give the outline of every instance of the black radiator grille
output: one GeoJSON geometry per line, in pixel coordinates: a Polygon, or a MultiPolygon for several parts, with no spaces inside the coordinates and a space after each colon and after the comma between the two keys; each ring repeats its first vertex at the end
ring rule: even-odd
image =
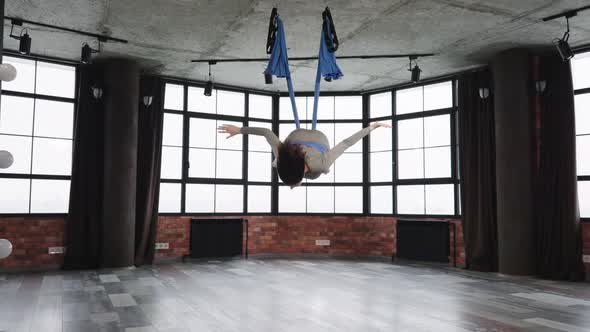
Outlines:
{"type": "Polygon", "coordinates": [[[412,260],[449,263],[449,244],[449,223],[442,221],[397,220],[397,258],[412,260]]]}
{"type": "Polygon", "coordinates": [[[190,258],[203,258],[230,257],[242,255],[243,243],[243,219],[191,219],[190,258]]]}

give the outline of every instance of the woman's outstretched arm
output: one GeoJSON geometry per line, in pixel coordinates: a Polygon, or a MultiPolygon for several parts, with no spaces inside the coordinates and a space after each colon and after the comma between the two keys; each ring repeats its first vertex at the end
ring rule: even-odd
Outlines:
{"type": "Polygon", "coordinates": [[[366,136],[369,135],[372,130],[380,127],[391,128],[392,126],[388,124],[384,123],[374,123],[369,126],[361,130],[338,144],[333,148],[330,151],[326,152],[326,160],[328,165],[332,165],[337,158],[349,148],[355,144],[360,140],[366,136]]]}
{"type": "Polygon", "coordinates": [[[224,134],[229,134],[228,139],[238,134],[263,136],[265,137],[270,146],[275,157],[276,158],[279,145],[282,143],[277,136],[270,130],[266,128],[250,127],[242,127],[242,128],[232,125],[223,125],[218,127],[218,132],[224,134]]]}

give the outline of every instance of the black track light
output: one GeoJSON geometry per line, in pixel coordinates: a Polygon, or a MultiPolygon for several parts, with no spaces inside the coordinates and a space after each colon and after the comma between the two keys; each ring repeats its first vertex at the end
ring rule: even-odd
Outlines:
{"type": "Polygon", "coordinates": [[[92,49],[87,43],[84,43],[81,49],[81,60],[80,60],[82,64],[87,64],[91,63],[92,59],[92,54],[95,53],[99,53],[100,51],[100,40],[99,43],[99,50],[92,49]]]}
{"type": "Polygon", "coordinates": [[[213,84],[212,80],[211,79],[211,65],[213,64],[215,64],[210,62],[209,65],[209,71],[208,78],[209,78],[206,84],[204,91],[204,95],[208,97],[212,96],[213,84]]]}
{"type": "Polygon", "coordinates": [[[209,97],[212,96],[213,84],[213,83],[210,79],[206,84],[204,91],[204,95],[209,97]]]}
{"type": "Polygon", "coordinates": [[[558,38],[554,40],[555,46],[560,56],[564,62],[568,61],[574,57],[574,53],[571,48],[568,42],[570,34],[569,18],[575,16],[575,14],[573,14],[564,17],[566,18],[567,29],[562,38],[558,38]]]}
{"type": "Polygon", "coordinates": [[[558,39],[555,41],[555,45],[558,52],[563,61],[565,62],[573,58],[574,54],[567,40],[562,39],[558,39]]]}
{"type": "Polygon", "coordinates": [[[264,73],[265,83],[266,84],[273,84],[273,79],[271,74],[264,73]]]}
{"type": "Polygon", "coordinates": [[[88,44],[84,44],[81,50],[81,63],[86,64],[90,63],[92,52],[92,50],[88,44]]]}
{"type": "Polygon", "coordinates": [[[420,81],[420,78],[422,70],[421,70],[417,64],[416,64],[414,68],[411,71],[411,81],[414,83],[416,83],[420,81]]]}
{"type": "Polygon", "coordinates": [[[31,51],[32,40],[29,34],[27,29],[21,29],[20,34],[15,36],[14,31],[14,26],[22,26],[23,22],[19,20],[12,20],[12,25],[10,35],[10,37],[14,39],[19,40],[19,53],[25,55],[29,55],[31,51]]]}
{"type": "Polygon", "coordinates": [[[19,50],[20,53],[24,55],[29,55],[31,51],[31,48],[32,40],[28,33],[26,33],[20,37],[19,50]]]}
{"type": "Polygon", "coordinates": [[[420,78],[422,70],[419,67],[417,63],[417,57],[411,55],[410,60],[408,72],[409,70],[411,73],[411,82],[416,83],[420,81],[420,78]],[[414,61],[414,66],[412,69],[412,61],[414,61]]]}

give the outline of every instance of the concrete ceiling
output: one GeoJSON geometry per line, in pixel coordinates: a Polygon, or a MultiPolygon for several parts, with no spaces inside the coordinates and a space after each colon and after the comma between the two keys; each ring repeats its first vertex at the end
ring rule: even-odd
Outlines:
{"type": "MultiPolygon", "coordinates": [[[[165,75],[196,80],[206,80],[207,65],[189,63],[192,58],[263,57],[269,16],[273,6],[277,4],[285,25],[290,56],[308,56],[317,54],[321,24],[321,12],[327,4],[331,9],[341,42],[338,55],[382,54],[387,53],[433,52],[438,56],[418,60],[425,78],[448,74],[484,64],[497,52],[519,46],[548,46],[554,38],[563,35],[566,21],[540,22],[542,17],[589,4],[587,0],[377,0],[284,0],[80,0],[6,0],[6,15],[93,32],[103,33],[129,40],[130,44],[104,43],[101,56],[122,55],[138,59],[146,70],[165,75]]],[[[339,60],[344,76],[342,80],[322,84],[322,89],[337,91],[372,89],[407,82],[409,78],[407,59],[388,60],[339,60]]],[[[81,43],[87,42],[96,47],[97,43],[82,36],[43,28],[29,27],[33,42],[32,53],[79,60],[81,43]]],[[[273,91],[286,91],[285,80],[275,80],[274,85],[265,85],[263,77],[264,63],[236,63],[213,65],[214,82],[273,91]]],[[[312,91],[317,62],[291,62],[296,91],[312,91]]],[[[590,10],[571,19],[572,33],[570,41],[573,45],[590,44],[590,10]]],[[[5,48],[16,49],[19,42],[7,38],[11,23],[5,20],[5,48]]]]}

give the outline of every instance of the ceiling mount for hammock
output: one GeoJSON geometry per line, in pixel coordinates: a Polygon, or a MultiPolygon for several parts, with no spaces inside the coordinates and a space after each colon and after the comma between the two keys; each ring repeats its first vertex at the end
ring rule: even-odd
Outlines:
{"type": "Polygon", "coordinates": [[[338,38],[329,7],[326,8],[322,14],[323,22],[323,31],[327,47],[329,52],[332,53],[336,52],[338,50],[339,44],[338,38]]]}
{"type": "MultiPolygon", "coordinates": [[[[267,53],[270,51],[271,56],[267,68],[264,73],[266,82],[269,83],[273,75],[280,78],[286,78],[296,127],[299,129],[300,125],[298,115],[288,61],[288,56],[283,23],[277,9],[273,8],[271,12],[266,48],[267,53]]],[[[339,44],[333,20],[329,9],[327,6],[322,15],[323,20],[318,59],[318,64],[315,83],[313,117],[312,129],[316,129],[317,110],[321,78],[329,82],[336,79],[340,79],[343,75],[340,69],[336,63],[335,53],[338,48],[339,44]]]]}
{"type": "Polygon", "coordinates": [[[271,15],[269,24],[267,40],[266,47],[266,52],[267,54],[271,54],[276,40],[276,34],[278,29],[278,25],[277,20],[278,12],[277,8],[273,8],[271,12],[271,15]]]}

